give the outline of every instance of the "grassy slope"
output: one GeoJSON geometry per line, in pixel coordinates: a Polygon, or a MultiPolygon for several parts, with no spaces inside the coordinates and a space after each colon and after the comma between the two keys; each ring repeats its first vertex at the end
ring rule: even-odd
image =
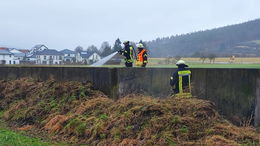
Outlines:
{"type": "Polygon", "coordinates": [[[12,131],[8,129],[4,122],[1,119],[1,115],[2,117],[3,113],[4,112],[0,111],[0,145],[3,146],[45,146],[52,145],[48,143],[36,138],[32,138],[27,136],[22,135],[22,133],[17,133],[12,131]]]}

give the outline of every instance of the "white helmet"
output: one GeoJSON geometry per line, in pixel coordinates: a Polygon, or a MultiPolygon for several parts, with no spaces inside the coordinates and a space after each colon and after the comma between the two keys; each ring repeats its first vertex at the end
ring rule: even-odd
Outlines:
{"type": "Polygon", "coordinates": [[[123,41],[123,44],[127,44],[131,43],[127,40],[123,41]]]}
{"type": "Polygon", "coordinates": [[[176,65],[185,65],[185,61],[181,60],[177,61],[176,65]]]}
{"type": "Polygon", "coordinates": [[[139,48],[144,48],[144,45],[141,43],[140,43],[136,46],[139,48]]]}

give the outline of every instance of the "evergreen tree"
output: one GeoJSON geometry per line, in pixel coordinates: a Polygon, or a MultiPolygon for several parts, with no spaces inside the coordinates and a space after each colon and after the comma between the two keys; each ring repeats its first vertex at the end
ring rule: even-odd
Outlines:
{"type": "Polygon", "coordinates": [[[122,49],[121,43],[122,43],[119,38],[115,41],[115,43],[113,47],[113,52],[116,52],[122,49]]]}

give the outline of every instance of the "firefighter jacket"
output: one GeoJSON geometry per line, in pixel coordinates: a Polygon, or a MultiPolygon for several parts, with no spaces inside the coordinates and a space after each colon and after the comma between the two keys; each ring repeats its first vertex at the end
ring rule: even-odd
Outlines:
{"type": "Polygon", "coordinates": [[[171,77],[170,82],[170,84],[173,88],[175,94],[181,93],[181,94],[185,92],[190,93],[191,91],[191,72],[189,68],[184,68],[188,66],[185,65],[180,65],[176,71],[176,73],[175,71],[171,77]],[[185,90],[186,89],[188,90],[185,90]]]}

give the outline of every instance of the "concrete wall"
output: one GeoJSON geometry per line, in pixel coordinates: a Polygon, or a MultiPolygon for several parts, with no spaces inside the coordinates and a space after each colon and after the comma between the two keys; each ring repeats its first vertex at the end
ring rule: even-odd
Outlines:
{"type": "Polygon", "coordinates": [[[111,96],[114,97],[113,93],[115,93],[114,91],[114,87],[116,84],[116,79],[114,79],[115,75],[114,76],[115,69],[99,68],[83,68],[77,67],[79,68],[69,67],[0,67],[0,79],[5,79],[9,80],[16,79],[23,77],[30,77],[37,80],[42,81],[47,80],[51,78],[56,80],[59,81],[69,81],[71,80],[76,81],[85,82],[89,81],[93,83],[95,88],[101,90],[106,94],[111,96]]]}
{"type": "MultiPolygon", "coordinates": [[[[23,77],[31,77],[38,80],[45,80],[52,78],[59,81],[66,80],[82,81],[83,82],[89,81],[93,83],[95,88],[100,90],[113,98],[117,98],[132,93],[140,93],[157,97],[166,97],[171,93],[171,89],[169,83],[170,76],[176,69],[164,68],[84,68],[62,67],[0,67],[0,79],[15,79],[23,77]]],[[[214,102],[219,112],[238,125],[242,121],[246,121],[250,119],[251,115],[255,117],[255,125],[260,127],[260,70],[254,69],[192,69],[192,77],[193,95],[194,95],[200,98],[207,99],[214,102]]]]}

